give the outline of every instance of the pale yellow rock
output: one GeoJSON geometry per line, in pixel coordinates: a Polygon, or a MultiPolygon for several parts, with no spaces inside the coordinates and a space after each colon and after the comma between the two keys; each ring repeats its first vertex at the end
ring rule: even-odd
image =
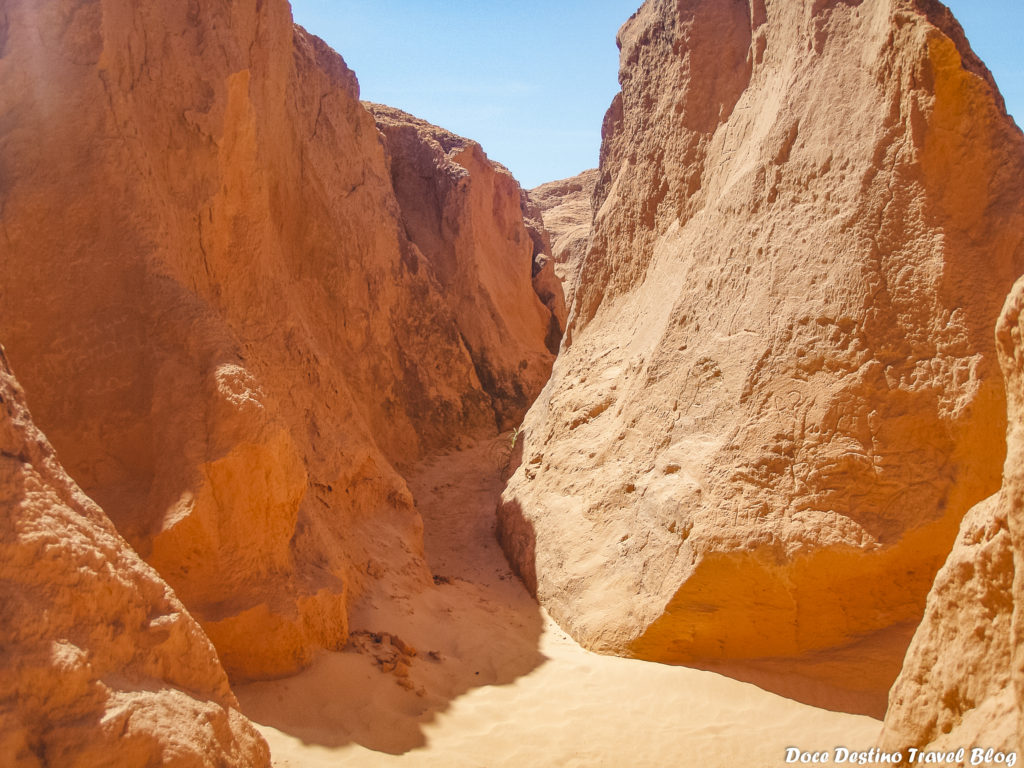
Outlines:
{"type": "Polygon", "coordinates": [[[506,552],[555,619],[588,648],[668,662],[717,664],[728,660],[804,659],[823,682],[873,696],[879,713],[906,646],[892,642],[877,665],[811,665],[816,655],[883,639],[919,620],[929,588],[969,507],[998,490],[1006,412],[991,334],[1004,296],[1024,267],[1024,143],[988,73],[940,3],[872,0],[856,3],[801,1],[651,0],[620,30],[622,90],[606,116],[593,231],[553,377],[526,418],[523,460],[504,494],[499,523],[506,552]]]}
{"type": "Polygon", "coordinates": [[[1010,674],[1016,701],[1016,748],[1019,755],[1024,755],[1024,709],[1020,704],[1024,699],[1024,574],[1024,281],[1018,281],[1006,302],[997,329],[997,339],[1008,400],[1007,455],[1003,476],[1003,486],[1000,494],[1002,506],[1005,510],[1013,548],[1014,575],[1013,580],[1013,609],[1010,639],[1011,645],[1010,674]]]}

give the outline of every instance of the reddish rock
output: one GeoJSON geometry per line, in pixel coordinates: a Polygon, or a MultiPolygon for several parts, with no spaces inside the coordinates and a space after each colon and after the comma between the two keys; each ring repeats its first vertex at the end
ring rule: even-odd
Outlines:
{"type": "Polygon", "coordinates": [[[532,198],[527,190],[520,190],[520,206],[525,226],[533,244],[533,255],[534,259],[541,255],[548,255],[552,252],[551,237],[544,223],[542,208],[532,198]]]}
{"type": "Polygon", "coordinates": [[[256,768],[270,764],[268,747],[249,721],[241,715],[212,645],[166,583],[136,555],[99,507],[68,477],[45,437],[33,424],[21,391],[0,348],[0,646],[4,649],[0,676],[0,764],[14,768],[45,766],[106,767],[150,765],[201,766],[217,765],[256,768]]]}
{"type": "Polygon", "coordinates": [[[551,313],[551,327],[547,341],[549,349],[556,354],[567,322],[567,310],[566,299],[561,277],[556,272],[556,266],[551,256],[552,250],[551,236],[545,226],[541,208],[524,189],[521,193],[521,208],[524,222],[533,244],[533,287],[538,296],[551,313]]]}
{"type": "Polygon", "coordinates": [[[430,583],[422,555],[421,524],[398,468],[464,437],[494,434],[497,421],[516,421],[547,376],[546,312],[531,292],[529,257],[516,264],[506,242],[522,229],[518,187],[492,170],[478,149],[461,156],[480,193],[461,198],[472,212],[456,211],[476,228],[481,261],[430,263],[405,232],[413,213],[398,204],[382,139],[370,114],[359,104],[357,80],[338,54],[292,23],[286,0],[210,0],[206,2],[7,0],[0,72],[0,202],[4,259],[0,329],[36,416],[72,477],[102,506],[119,530],[171,585],[210,635],[234,680],[286,674],[306,664],[318,648],[340,648],[346,640],[348,603],[381,578],[410,589],[430,583]],[[458,315],[479,298],[456,293],[481,283],[508,301],[493,304],[490,325],[458,315]],[[496,343],[502,326],[517,335],[515,342],[496,343]]]}
{"type": "Polygon", "coordinates": [[[534,291],[550,312],[549,330],[545,342],[548,348],[553,354],[557,354],[567,321],[567,310],[562,280],[557,276],[555,262],[545,253],[539,253],[534,260],[532,283],[534,291]]]}
{"type": "MultiPolygon", "coordinates": [[[[526,418],[523,460],[505,492],[499,523],[505,549],[556,620],[588,648],[668,662],[707,663],[735,659],[808,659],[920,620],[929,589],[967,509],[997,490],[1004,453],[1005,406],[992,335],[1003,297],[1024,266],[1024,144],[992,80],[946,9],[937,2],[826,3],[814,1],[649,0],[620,31],[622,89],[606,115],[593,231],[553,379],[526,418]]],[[[831,663],[820,672],[833,684],[870,692],[881,706],[906,645],[895,645],[869,674],[831,663]]]]}
{"type": "Polygon", "coordinates": [[[535,249],[534,240],[544,241],[542,225],[534,221],[529,231],[524,221],[519,184],[505,168],[489,160],[480,145],[392,107],[367,103],[385,139],[393,185],[400,205],[403,227],[417,255],[425,259],[443,294],[450,299],[460,337],[469,351],[479,381],[491,398],[501,431],[518,425],[531,402],[548,378],[562,328],[555,317],[555,343],[547,343],[553,314],[530,284],[535,249]]]}
{"type": "Polygon", "coordinates": [[[590,169],[572,178],[545,183],[528,191],[530,198],[543,213],[543,221],[551,241],[550,254],[555,263],[554,270],[563,287],[567,304],[571,305],[583,259],[587,250],[593,217],[592,198],[599,175],[598,169],[590,169]]]}

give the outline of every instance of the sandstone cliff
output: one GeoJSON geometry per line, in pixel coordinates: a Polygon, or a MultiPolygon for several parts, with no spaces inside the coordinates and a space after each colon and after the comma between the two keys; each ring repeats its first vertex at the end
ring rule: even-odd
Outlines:
{"type": "Polygon", "coordinates": [[[493,400],[502,430],[518,425],[530,403],[546,382],[562,331],[556,315],[543,303],[526,277],[533,276],[534,236],[542,243],[547,238],[542,224],[526,229],[519,185],[505,168],[488,160],[480,145],[391,107],[367,103],[385,139],[393,185],[401,208],[403,228],[416,252],[429,263],[443,293],[450,297],[459,333],[472,358],[476,374],[493,400]],[[544,344],[552,332],[555,341],[544,344]]]}
{"type": "Polygon", "coordinates": [[[526,190],[520,190],[520,206],[524,222],[533,244],[533,259],[532,280],[534,291],[551,313],[552,319],[547,343],[550,350],[556,354],[566,326],[568,314],[565,289],[556,264],[552,257],[552,240],[544,222],[544,218],[541,207],[534,201],[526,190]]]}
{"type": "Polygon", "coordinates": [[[306,664],[317,648],[344,645],[348,602],[380,578],[415,588],[431,583],[422,556],[421,523],[397,469],[463,436],[493,434],[499,423],[517,422],[550,368],[545,310],[531,294],[529,254],[524,259],[517,186],[495,175],[478,151],[463,155],[471,181],[449,210],[484,235],[503,233],[485,252],[445,243],[437,263],[406,235],[406,224],[434,214],[399,207],[383,141],[372,116],[359,104],[356,77],[326,44],[293,25],[286,0],[217,0],[183,3],[125,0],[1,0],[4,35],[0,44],[0,205],[4,259],[0,327],[38,423],[52,441],[70,475],[100,504],[123,535],[164,577],[204,627],[233,679],[285,674],[306,664]],[[470,300],[453,292],[483,284],[507,298],[470,329],[458,313],[470,300]],[[524,335],[513,345],[495,343],[504,324],[524,335]]]}
{"type": "MultiPolygon", "coordinates": [[[[1004,455],[1005,410],[992,333],[1003,297],[1024,266],[1024,143],[988,73],[943,5],[927,0],[751,0],[649,0],[620,31],[622,89],[606,115],[593,231],[563,346],[551,380],[527,416],[522,463],[506,490],[498,516],[503,545],[525,580],[563,627],[590,648],[669,662],[691,663],[772,657],[798,659],[887,636],[919,620],[927,593],[968,508],[996,491],[1004,455]]],[[[819,672],[834,683],[874,696],[881,708],[906,642],[890,644],[881,663],[857,671],[830,663],[819,672]]]]}
{"type": "Polygon", "coordinates": [[[1007,498],[1004,490],[974,507],[964,519],[959,536],[928,597],[925,615],[909,648],[899,677],[890,692],[881,746],[888,751],[899,751],[913,745],[921,749],[950,751],[969,744],[1008,750],[1016,748],[1018,699],[1012,683],[1011,668],[1012,649],[1011,620],[1014,606],[1012,584],[1014,576],[1013,551],[1007,526],[1007,498]]]}
{"type": "Polygon", "coordinates": [[[268,747],[249,721],[242,716],[210,642],[167,585],[131,549],[103,513],[66,474],[47,441],[32,422],[21,391],[0,348],[0,647],[4,648],[0,676],[0,764],[14,768],[41,766],[103,767],[151,765],[269,767],[268,747]]]}
{"type": "Polygon", "coordinates": [[[590,169],[572,178],[546,183],[530,190],[529,195],[542,212],[544,225],[551,239],[550,254],[555,264],[555,274],[563,285],[566,302],[571,305],[582,263],[588,246],[593,216],[592,197],[599,175],[598,169],[590,169]]]}
{"type": "Polygon", "coordinates": [[[881,745],[889,751],[913,746],[935,750],[949,750],[972,744],[1004,750],[1020,749],[1019,725],[1021,690],[1016,685],[1017,651],[1024,594],[1019,579],[1024,539],[1021,534],[1024,485],[1020,467],[1024,466],[1024,377],[1024,278],[1016,283],[1005,303],[996,331],[997,348],[1007,392],[1007,452],[1000,491],[972,508],[963,521],[959,536],[928,597],[925,615],[909,648],[902,671],[890,693],[881,745]]]}
{"type": "Polygon", "coordinates": [[[1017,703],[1016,748],[1019,754],[1024,754],[1024,689],[1024,572],[1024,284],[1019,280],[1006,302],[997,329],[997,340],[1006,386],[1008,407],[1007,450],[1000,501],[1006,513],[1013,549],[1014,576],[1012,585],[1014,602],[1011,631],[1011,679],[1017,703]]]}

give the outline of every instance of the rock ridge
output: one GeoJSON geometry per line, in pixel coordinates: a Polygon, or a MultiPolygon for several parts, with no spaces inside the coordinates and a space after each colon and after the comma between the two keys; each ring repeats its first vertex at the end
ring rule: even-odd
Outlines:
{"type": "MultiPolygon", "coordinates": [[[[920,619],[929,589],[968,509],[997,490],[1004,455],[1005,402],[992,333],[1004,296],[1024,268],[1023,141],[991,79],[943,5],[877,0],[848,3],[649,0],[619,32],[621,90],[606,115],[591,234],[561,351],[550,381],[524,420],[523,460],[504,493],[499,526],[505,551],[555,620],[591,649],[677,663],[803,659],[880,639],[920,619]]],[[[872,695],[879,714],[906,646],[896,642],[866,674],[835,663],[814,667],[822,682],[872,695]]]]}

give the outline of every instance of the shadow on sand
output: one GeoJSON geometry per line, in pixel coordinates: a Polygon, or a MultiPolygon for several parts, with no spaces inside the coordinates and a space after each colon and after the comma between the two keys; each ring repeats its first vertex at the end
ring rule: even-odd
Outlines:
{"type": "Polygon", "coordinates": [[[687,666],[717,673],[744,682],[753,684],[764,690],[805,704],[835,712],[862,715],[883,719],[887,706],[889,689],[901,670],[903,656],[918,625],[914,622],[904,622],[870,635],[846,647],[813,652],[796,659],[781,658],[696,662],[687,666]]]}
{"type": "Polygon", "coordinates": [[[407,479],[424,522],[424,547],[434,584],[413,592],[381,586],[361,599],[350,611],[350,643],[343,652],[322,653],[310,668],[294,677],[239,686],[236,691],[245,714],[255,722],[274,728],[310,744],[333,748],[355,743],[372,750],[397,755],[426,745],[425,727],[456,698],[482,686],[507,685],[545,663],[538,647],[544,623],[539,607],[509,567],[495,537],[495,511],[503,484],[487,443],[474,448],[436,458],[417,467],[407,479]]]}

